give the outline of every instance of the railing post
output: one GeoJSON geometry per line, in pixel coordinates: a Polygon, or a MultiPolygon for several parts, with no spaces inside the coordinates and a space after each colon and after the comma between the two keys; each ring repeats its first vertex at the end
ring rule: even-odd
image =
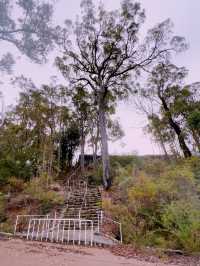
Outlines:
{"type": "Polygon", "coordinates": [[[75,242],[75,220],[73,220],[74,224],[73,231],[73,246],[75,242]]]}
{"type": "Polygon", "coordinates": [[[52,230],[51,238],[51,242],[53,242],[54,231],[55,225],[55,219],[53,219],[52,230]]]}
{"type": "Polygon", "coordinates": [[[48,219],[47,222],[47,227],[46,238],[46,242],[48,240],[49,234],[49,227],[51,220],[48,219]]]}
{"type": "Polygon", "coordinates": [[[19,216],[17,214],[16,222],[15,222],[14,235],[16,235],[17,228],[19,216]]]}
{"type": "Polygon", "coordinates": [[[120,222],[120,239],[121,245],[123,241],[122,234],[122,224],[120,222]]]}
{"type": "Polygon", "coordinates": [[[41,234],[41,238],[40,238],[42,242],[43,238],[43,237],[45,229],[46,223],[46,219],[43,219],[45,220],[41,220],[43,221],[41,234]]]}
{"type": "Polygon", "coordinates": [[[99,234],[100,232],[100,214],[98,210],[97,214],[98,218],[98,228],[97,229],[99,234]]]}
{"type": "Polygon", "coordinates": [[[71,224],[69,219],[68,228],[68,235],[67,242],[69,243],[70,232],[70,228],[71,224]]]}
{"type": "Polygon", "coordinates": [[[29,222],[27,234],[27,239],[28,241],[30,231],[30,227],[31,225],[32,219],[29,219],[29,222]]]}
{"type": "Polygon", "coordinates": [[[87,242],[87,230],[86,232],[87,225],[87,221],[85,221],[85,246],[87,242]]]}
{"type": "Polygon", "coordinates": [[[65,226],[65,221],[64,219],[63,224],[62,237],[62,244],[64,240],[65,226]]]}
{"type": "Polygon", "coordinates": [[[91,246],[93,246],[93,240],[94,232],[93,221],[91,221],[91,246]]]}
{"type": "Polygon", "coordinates": [[[79,246],[81,242],[81,220],[79,220],[79,246]]]}
{"type": "Polygon", "coordinates": [[[57,236],[56,240],[58,243],[59,239],[60,227],[60,221],[59,219],[57,226],[57,236]]]}
{"type": "Polygon", "coordinates": [[[32,239],[31,237],[32,241],[34,237],[35,223],[36,222],[35,219],[33,219],[33,224],[32,235],[32,239]]]}
{"type": "Polygon", "coordinates": [[[40,227],[41,220],[39,218],[38,225],[36,236],[36,241],[38,238],[40,227]]]}

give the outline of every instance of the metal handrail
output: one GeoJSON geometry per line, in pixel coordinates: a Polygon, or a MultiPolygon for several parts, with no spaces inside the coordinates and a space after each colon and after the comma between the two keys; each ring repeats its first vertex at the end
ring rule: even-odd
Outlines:
{"type": "Polygon", "coordinates": [[[98,212],[98,232],[100,232],[100,223],[102,226],[103,222],[103,219],[107,220],[113,223],[118,225],[119,226],[120,238],[120,243],[123,243],[122,227],[122,226],[121,222],[116,221],[110,218],[105,216],[104,212],[101,210],[102,211],[98,212]],[[100,212],[100,216],[99,214],[100,212]]]}
{"type": "Polygon", "coordinates": [[[17,215],[14,228],[14,235],[16,235],[17,229],[17,227],[19,223],[19,219],[21,218],[25,218],[28,217],[26,218],[31,217],[29,218],[34,217],[44,217],[48,218],[50,216],[48,215],[17,215]]]}
{"type": "Polygon", "coordinates": [[[89,243],[92,247],[94,240],[94,225],[92,220],[82,219],[52,219],[54,218],[48,219],[43,218],[41,219],[31,219],[30,218],[26,236],[27,240],[38,240],[42,241],[45,240],[45,241],[49,240],[52,242],[56,240],[56,242],[62,241],[61,242],[63,243],[65,239],[67,242],[72,241],[74,245],[76,242],[80,245],[82,240],[85,244],[89,243]],[[78,230],[76,230],[76,225],[78,222],[78,230]],[[89,230],[88,229],[88,224],[90,225],[89,230]],[[67,227],[68,225],[67,230],[66,229],[66,225],[67,227]],[[72,225],[72,230],[71,228],[72,225]]]}

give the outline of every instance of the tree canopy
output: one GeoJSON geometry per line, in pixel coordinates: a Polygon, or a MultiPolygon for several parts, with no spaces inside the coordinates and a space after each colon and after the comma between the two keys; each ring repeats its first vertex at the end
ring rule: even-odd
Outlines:
{"type": "Polygon", "coordinates": [[[134,85],[136,78],[142,71],[146,70],[158,60],[163,61],[174,51],[180,51],[186,48],[185,38],[172,35],[172,24],[170,20],[167,20],[150,29],[143,41],[139,36],[141,27],[145,20],[145,13],[141,6],[138,2],[127,0],[123,0],[118,10],[107,11],[102,4],[96,5],[90,0],[83,0],[81,3],[82,16],[74,23],[67,23],[69,33],[72,32],[72,37],[66,40],[63,53],[63,57],[58,57],[56,61],[59,68],[63,74],[70,82],[71,86],[77,87],[78,84],[85,87],[93,99],[93,103],[97,105],[101,143],[101,148],[103,167],[103,179],[105,187],[109,187],[110,183],[109,172],[109,158],[107,128],[107,117],[109,113],[110,106],[115,107],[117,99],[122,99],[128,97],[134,90],[134,85]]]}

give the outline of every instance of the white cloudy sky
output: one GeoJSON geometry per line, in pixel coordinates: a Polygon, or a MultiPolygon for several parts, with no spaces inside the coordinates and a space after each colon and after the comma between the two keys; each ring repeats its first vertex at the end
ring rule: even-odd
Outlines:
{"type": "MultiPolygon", "coordinates": [[[[176,62],[180,65],[186,66],[190,71],[188,78],[188,82],[199,81],[200,77],[199,73],[200,67],[200,36],[199,32],[200,26],[200,0],[140,0],[141,4],[145,8],[147,17],[144,29],[145,30],[166,19],[167,18],[171,18],[174,23],[174,30],[177,35],[185,36],[190,45],[190,49],[186,52],[178,56],[176,62]]],[[[150,137],[145,135],[142,129],[145,125],[146,122],[144,117],[136,113],[134,106],[130,103],[121,103],[118,108],[117,115],[120,119],[123,128],[126,136],[119,142],[115,143],[110,143],[110,149],[111,153],[131,153],[136,150],[139,154],[151,154],[158,153],[159,149],[151,142],[150,137]]],[[[48,83],[52,75],[59,75],[56,69],[53,65],[53,59],[54,55],[50,56],[53,58],[46,64],[41,66],[32,63],[27,59],[17,54],[17,51],[12,47],[2,42],[0,46],[2,52],[10,50],[16,55],[16,61],[17,61],[14,74],[17,76],[22,74],[33,79],[34,82],[39,85],[44,83],[48,83]]],[[[55,19],[56,24],[62,24],[65,19],[74,19],[79,12],[80,0],[58,0],[56,7],[54,21],[55,19]]],[[[4,94],[6,104],[10,104],[15,102],[19,93],[18,89],[10,86],[8,77],[2,76],[0,80],[4,82],[0,89],[4,94]]],[[[121,0],[101,0],[107,8],[112,9],[118,8],[121,0]]],[[[95,3],[100,1],[94,0],[95,3]]]]}

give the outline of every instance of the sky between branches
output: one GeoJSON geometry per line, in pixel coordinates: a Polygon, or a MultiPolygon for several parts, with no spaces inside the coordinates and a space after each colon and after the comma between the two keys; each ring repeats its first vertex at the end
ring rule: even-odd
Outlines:
{"type": "MultiPolygon", "coordinates": [[[[148,29],[167,18],[171,18],[174,24],[174,30],[177,35],[186,37],[190,47],[189,50],[181,54],[176,57],[176,63],[180,66],[184,66],[189,69],[189,75],[187,81],[190,82],[200,81],[200,36],[199,32],[200,28],[200,0],[140,0],[141,4],[146,11],[146,20],[142,34],[148,29]]],[[[136,151],[140,154],[152,154],[159,153],[159,149],[155,144],[151,142],[150,136],[145,135],[142,128],[147,124],[144,116],[137,114],[131,101],[127,103],[121,103],[119,104],[116,116],[119,118],[125,133],[125,137],[119,142],[109,144],[110,153],[132,153],[136,151]]],[[[56,50],[51,54],[48,63],[44,65],[38,65],[31,63],[28,59],[21,55],[11,46],[6,43],[1,43],[0,50],[3,53],[10,51],[15,55],[16,63],[14,70],[14,76],[23,75],[32,79],[38,86],[41,84],[46,84],[50,82],[50,77],[54,75],[58,76],[59,83],[64,81],[53,64],[54,59],[57,54],[56,50]]],[[[59,24],[62,25],[65,19],[75,19],[81,8],[79,8],[81,0],[58,0],[55,11],[54,20],[55,24],[59,24]]],[[[0,85],[0,89],[3,93],[5,97],[5,101],[6,105],[15,103],[19,93],[19,90],[9,85],[9,77],[3,76],[0,78],[4,83],[0,85]]],[[[102,0],[106,8],[111,9],[119,8],[120,0],[102,0]]],[[[100,1],[94,0],[95,3],[100,1]]]]}

